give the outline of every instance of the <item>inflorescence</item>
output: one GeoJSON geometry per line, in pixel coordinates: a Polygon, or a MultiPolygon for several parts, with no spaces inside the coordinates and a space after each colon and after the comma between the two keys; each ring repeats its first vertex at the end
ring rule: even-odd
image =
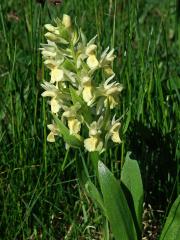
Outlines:
{"type": "MultiPolygon", "coordinates": [[[[50,98],[49,104],[54,118],[51,124],[48,125],[50,132],[47,138],[48,142],[55,142],[55,136],[63,136],[62,132],[57,123],[57,118],[68,130],[69,134],[79,140],[87,151],[91,152],[95,151],[102,152],[106,149],[109,140],[115,143],[120,143],[119,129],[121,125],[119,119],[115,119],[115,115],[111,117],[113,109],[117,108],[119,101],[119,95],[122,90],[122,85],[114,80],[115,74],[112,69],[112,65],[115,57],[114,53],[114,49],[110,50],[108,46],[100,55],[97,45],[95,44],[96,36],[87,43],[85,36],[80,29],[73,29],[70,16],[64,14],[62,20],[58,19],[55,20],[56,26],[47,23],[45,27],[48,31],[45,35],[48,44],[43,44],[41,49],[45,65],[50,69],[50,81],[45,81],[42,85],[45,91],[41,95],[50,98]]],[[[65,142],[70,146],[69,142],[65,142]]]]}

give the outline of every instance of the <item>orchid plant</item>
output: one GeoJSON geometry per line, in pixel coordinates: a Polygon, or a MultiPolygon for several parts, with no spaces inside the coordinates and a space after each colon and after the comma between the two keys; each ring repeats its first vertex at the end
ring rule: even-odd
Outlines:
{"type": "MultiPolygon", "coordinates": [[[[134,240],[141,239],[142,235],[143,187],[141,176],[137,161],[130,158],[127,152],[126,160],[122,169],[120,182],[118,182],[111,172],[100,159],[100,155],[107,150],[107,146],[111,144],[120,144],[121,140],[119,132],[121,127],[120,118],[118,119],[114,113],[119,104],[119,97],[123,87],[120,83],[115,80],[115,74],[112,67],[115,58],[114,49],[106,48],[102,53],[96,44],[96,36],[87,42],[86,37],[80,29],[73,28],[70,16],[64,14],[62,19],[55,19],[55,26],[49,24],[45,24],[47,44],[42,44],[41,50],[45,66],[50,70],[50,80],[43,82],[42,86],[45,91],[41,95],[48,98],[51,112],[53,117],[52,123],[47,126],[50,131],[47,137],[48,142],[54,142],[57,137],[63,137],[67,148],[71,147],[83,149],[91,155],[93,162],[94,170],[100,185],[96,186],[89,177],[86,163],[82,162],[77,162],[77,170],[79,178],[85,190],[91,198],[100,208],[105,219],[103,239],[109,240],[111,236],[109,229],[109,222],[113,236],[117,240],[134,240]]],[[[173,205],[161,235],[160,240],[177,240],[179,235],[178,215],[180,214],[180,198],[179,196],[173,205]]]]}
{"type": "MultiPolygon", "coordinates": [[[[112,69],[112,64],[115,58],[114,49],[110,50],[108,46],[101,54],[97,52],[97,45],[95,44],[96,36],[87,43],[84,35],[81,30],[77,31],[72,28],[71,19],[68,15],[63,15],[63,20],[55,19],[56,26],[46,24],[45,27],[48,31],[45,35],[47,39],[47,44],[43,44],[41,49],[45,65],[50,69],[50,82],[46,81],[41,85],[45,90],[42,95],[44,97],[49,97],[49,101],[51,112],[68,128],[69,134],[78,139],[87,151],[92,152],[96,151],[101,152],[105,151],[107,143],[110,141],[117,143],[121,142],[119,134],[120,124],[119,119],[115,119],[115,115],[111,118],[111,111],[118,106],[119,100],[119,94],[123,89],[122,85],[114,80],[115,74],[112,69]],[[101,74],[102,78],[102,82],[97,82],[96,76],[97,72],[101,74]]],[[[63,135],[57,126],[57,121],[53,121],[53,123],[48,125],[50,132],[47,138],[48,141],[55,142],[55,136],[63,135]]],[[[72,144],[66,143],[67,147],[72,144]]]]}

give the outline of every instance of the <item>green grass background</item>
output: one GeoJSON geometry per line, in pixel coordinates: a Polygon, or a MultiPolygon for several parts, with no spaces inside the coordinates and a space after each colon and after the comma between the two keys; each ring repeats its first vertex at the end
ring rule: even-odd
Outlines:
{"type": "Polygon", "coordinates": [[[64,0],[60,5],[53,5],[51,0],[43,5],[33,0],[11,0],[7,1],[3,0],[0,4],[0,239],[73,239],[100,239],[101,225],[101,217],[98,210],[81,191],[78,183],[74,161],[76,160],[72,150],[66,152],[63,141],[59,139],[55,144],[46,143],[47,131],[46,126],[50,121],[51,117],[48,111],[47,102],[41,97],[42,89],[40,85],[44,79],[49,80],[49,74],[43,66],[39,49],[41,42],[45,42],[43,24],[52,23],[54,18],[61,17],[63,13],[71,15],[73,22],[79,24],[89,40],[97,34],[97,44],[101,50],[109,46],[114,47],[117,56],[114,65],[117,80],[124,85],[124,90],[121,96],[121,103],[117,111],[117,116],[123,116],[122,120],[121,137],[123,141],[121,145],[109,151],[106,163],[118,177],[127,151],[132,151],[132,157],[139,161],[142,174],[145,192],[145,201],[151,204],[154,209],[160,209],[166,211],[180,191],[179,178],[179,127],[180,113],[179,109],[180,97],[180,54],[179,21],[180,9],[176,1],[137,0],[64,0]]]}

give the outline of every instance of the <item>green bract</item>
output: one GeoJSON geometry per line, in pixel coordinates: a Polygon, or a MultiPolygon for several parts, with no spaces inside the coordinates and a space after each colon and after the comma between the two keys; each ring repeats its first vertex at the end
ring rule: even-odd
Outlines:
{"type": "Polygon", "coordinates": [[[71,22],[71,18],[67,15],[63,15],[63,20],[55,19],[56,26],[48,24],[44,25],[48,32],[44,34],[47,39],[47,44],[43,44],[41,49],[44,63],[50,71],[50,80],[43,83],[42,86],[45,90],[42,94],[43,97],[50,97],[49,103],[51,108],[51,112],[57,119],[47,126],[51,131],[47,138],[48,141],[55,142],[55,136],[62,136],[67,144],[73,147],[80,147],[84,145],[85,149],[90,152],[98,151],[103,152],[108,141],[112,141],[117,144],[121,142],[119,134],[120,124],[119,120],[115,120],[115,115],[113,118],[110,110],[115,109],[119,102],[119,95],[122,90],[122,85],[113,80],[115,76],[112,68],[112,64],[115,58],[114,49],[109,50],[109,46],[100,54],[96,53],[100,51],[95,43],[96,36],[87,43],[84,34],[79,29],[73,29],[71,22]],[[102,81],[97,81],[96,76],[97,71],[101,72],[102,77],[102,81]],[[62,129],[68,130],[68,136],[72,136],[73,141],[67,140],[67,137],[62,129]],[[78,144],[74,144],[74,141],[78,135],[78,144]]]}

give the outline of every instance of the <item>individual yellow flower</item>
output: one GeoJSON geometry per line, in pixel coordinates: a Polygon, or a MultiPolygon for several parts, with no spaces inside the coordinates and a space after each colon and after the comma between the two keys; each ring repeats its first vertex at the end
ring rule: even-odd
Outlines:
{"type": "Polygon", "coordinates": [[[123,88],[121,84],[114,81],[115,82],[110,83],[110,82],[114,77],[116,75],[113,75],[107,79],[103,85],[104,90],[104,94],[107,95],[112,95],[122,91],[123,88]]]}
{"type": "Polygon", "coordinates": [[[89,68],[94,70],[94,69],[98,68],[99,64],[99,63],[95,55],[96,54],[90,54],[87,59],[87,64],[89,68]]]}
{"type": "Polygon", "coordinates": [[[86,44],[86,39],[83,33],[81,31],[82,42],[79,42],[77,46],[77,62],[76,64],[78,69],[80,68],[84,60],[87,59],[87,64],[92,71],[92,69],[95,70],[99,65],[99,63],[96,57],[95,52],[97,48],[97,45],[94,44],[95,40],[97,36],[96,36],[93,38],[86,44]]]}
{"type": "Polygon", "coordinates": [[[47,125],[47,126],[50,131],[50,132],[47,137],[47,141],[50,142],[55,142],[55,136],[58,135],[58,130],[56,126],[54,125],[56,124],[51,124],[47,125]]]}
{"type": "Polygon", "coordinates": [[[92,136],[84,140],[84,145],[87,150],[87,151],[92,152],[96,151],[101,152],[103,148],[103,143],[101,139],[97,136],[92,136]]]}
{"type": "Polygon", "coordinates": [[[94,97],[93,88],[93,87],[91,83],[91,78],[88,76],[84,76],[82,79],[82,95],[85,102],[89,105],[90,105],[94,97]]]}
{"type": "Polygon", "coordinates": [[[79,133],[81,128],[81,124],[80,120],[82,120],[80,115],[78,115],[78,111],[81,107],[81,106],[78,102],[77,104],[70,107],[68,107],[64,106],[63,109],[65,110],[63,114],[62,113],[62,118],[63,122],[65,117],[67,120],[68,125],[70,133],[71,134],[75,134],[79,133]]]}
{"type": "Polygon", "coordinates": [[[50,102],[51,108],[51,112],[54,113],[58,113],[61,107],[60,103],[59,102],[56,98],[52,98],[50,102]]]}
{"type": "Polygon", "coordinates": [[[93,121],[90,125],[89,127],[88,125],[89,131],[89,138],[85,139],[84,141],[84,145],[86,149],[90,152],[96,151],[101,152],[103,151],[103,142],[100,136],[101,134],[101,130],[103,123],[103,117],[100,117],[97,122],[95,121],[93,121]]]}
{"type": "Polygon", "coordinates": [[[65,89],[58,88],[58,87],[53,85],[53,84],[46,82],[43,83],[45,84],[41,84],[42,86],[45,90],[41,95],[44,97],[51,97],[50,104],[51,108],[51,112],[54,113],[58,113],[60,109],[61,108],[67,103],[69,102],[69,97],[68,93],[66,93],[65,89]]]}
{"type": "Polygon", "coordinates": [[[64,74],[63,70],[56,68],[52,69],[52,70],[50,74],[51,76],[51,81],[49,82],[53,83],[56,83],[63,80],[64,78],[64,74]]]}
{"type": "Polygon", "coordinates": [[[42,84],[41,85],[45,90],[41,95],[44,97],[54,97],[54,98],[58,96],[59,92],[58,88],[52,84],[47,82],[45,82],[42,84]]]}
{"type": "Polygon", "coordinates": [[[100,59],[100,63],[101,67],[105,67],[109,65],[113,62],[115,57],[114,53],[114,49],[112,49],[108,54],[109,47],[107,47],[101,55],[100,59]]]}
{"type": "Polygon", "coordinates": [[[101,134],[101,130],[103,123],[103,117],[102,116],[97,120],[99,121],[93,121],[90,125],[89,127],[88,125],[89,131],[89,136],[96,136],[101,134]]]}
{"type": "Polygon", "coordinates": [[[87,61],[87,65],[88,65],[90,69],[94,69],[98,68],[99,64],[99,63],[96,57],[95,52],[95,51],[97,47],[95,44],[90,44],[86,47],[85,54],[88,56],[87,61]]]}
{"type": "Polygon", "coordinates": [[[78,134],[79,133],[81,128],[81,125],[80,120],[79,122],[76,118],[72,117],[69,117],[67,121],[68,121],[68,125],[70,133],[70,134],[74,135],[72,134],[78,134]]]}
{"type": "Polygon", "coordinates": [[[112,96],[110,95],[108,96],[107,97],[104,101],[104,106],[107,107],[108,107],[109,105],[110,109],[114,109],[118,104],[119,99],[117,95],[112,96]]]}
{"type": "Polygon", "coordinates": [[[89,56],[89,55],[94,54],[96,49],[97,49],[97,45],[93,44],[91,44],[86,47],[85,54],[89,56]]]}
{"type": "Polygon", "coordinates": [[[48,43],[46,44],[41,44],[42,46],[42,48],[40,48],[42,55],[43,55],[44,63],[48,68],[52,70],[52,69],[57,68],[64,62],[64,55],[60,53],[56,44],[57,43],[48,40],[48,43]]]}
{"type": "MultiPolygon", "coordinates": [[[[111,110],[112,109],[118,104],[119,94],[122,90],[123,88],[121,84],[114,81],[115,82],[110,83],[110,82],[114,77],[116,75],[113,75],[107,79],[104,83],[105,84],[102,84],[97,88],[98,92],[98,96],[100,96],[104,98],[104,104],[107,108],[108,104],[111,110]]],[[[101,102],[102,105],[102,102],[101,97],[99,101],[101,102]]]]}
{"type": "Polygon", "coordinates": [[[106,143],[110,137],[112,141],[116,143],[121,143],[121,140],[119,134],[119,130],[121,126],[121,122],[120,124],[119,119],[115,120],[115,116],[114,116],[109,127],[108,134],[107,132],[105,139],[106,137],[106,143]]]}
{"type": "Polygon", "coordinates": [[[42,46],[42,48],[40,48],[41,52],[43,56],[43,58],[47,59],[48,57],[48,59],[51,58],[51,59],[55,57],[57,53],[57,45],[52,41],[48,40],[47,42],[49,43],[45,44],[41,44],[42,46]]]}
{"type": "Polygon", "coordinates": [[[121,140],[119,134],[119,130],[121,126],[121,124],[117,122],[113,124],[110,130],[111,136],[112,141],[116,143],[121,143],[121,140]]]}

